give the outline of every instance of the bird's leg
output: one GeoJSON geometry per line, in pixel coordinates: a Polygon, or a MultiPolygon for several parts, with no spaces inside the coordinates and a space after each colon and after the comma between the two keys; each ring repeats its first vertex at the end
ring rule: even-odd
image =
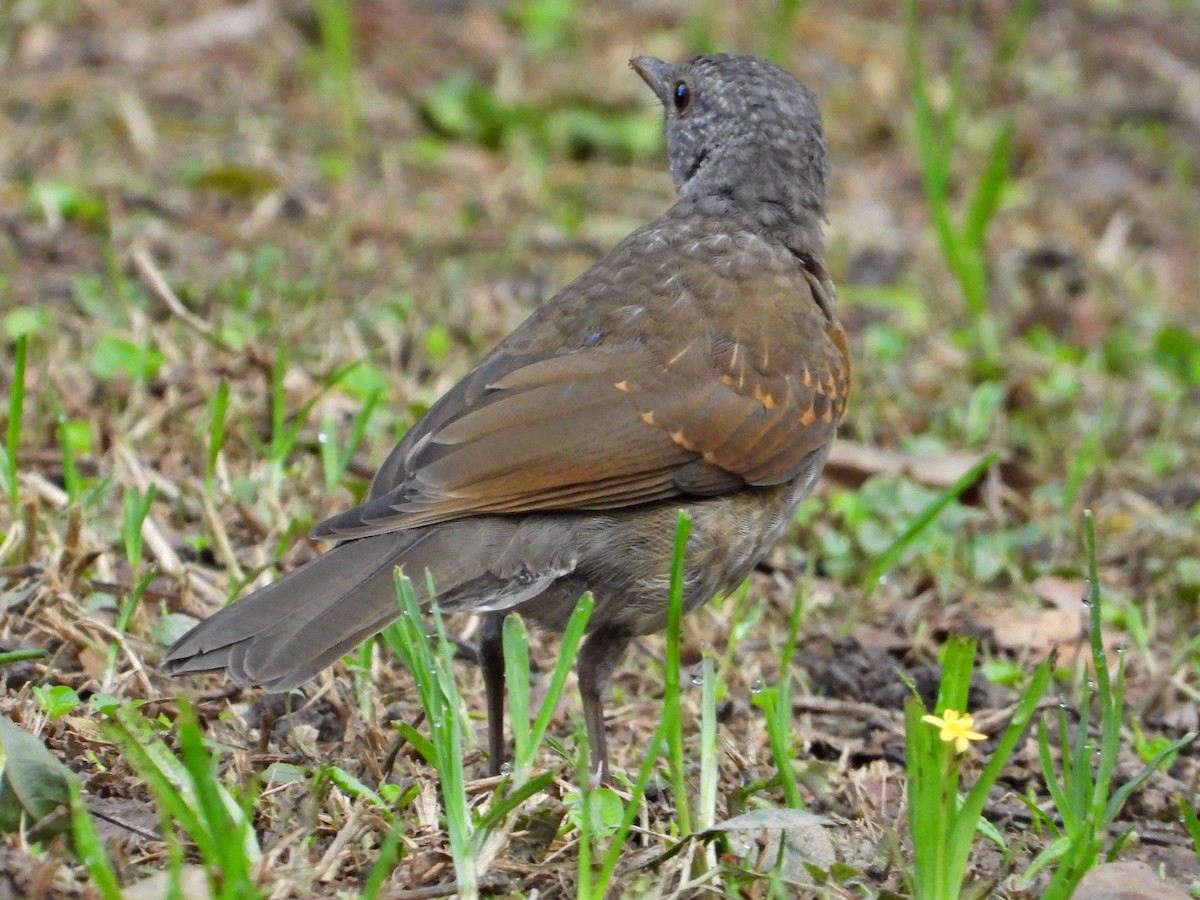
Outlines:
{"type": "Polygon", "coordinates": [[[489,774],[493,776],[500,775],[506,756],[504,733],[505,683],[505,667],[502,638],[505,613],[486,616],[481,628],[478,656],[484,679],[487,706],[488,732],[489,774]]]}
{"type": "Polygon", "coordinates": [[[602,627],[588,636],[578,654],[576,664],[590,751],[590,770],[593,777],[598,775],[602,783],[610,782],[610,775],[603,707],[604,693],[618,661],[633,636],[623,629],[606,628],[602,627]]]}

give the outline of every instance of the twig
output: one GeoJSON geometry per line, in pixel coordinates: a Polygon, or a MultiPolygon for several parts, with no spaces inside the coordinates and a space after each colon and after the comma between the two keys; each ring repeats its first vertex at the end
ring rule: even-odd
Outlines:
{"type": "Polygon", "coordinates": [[[810,695],[792,697],[792,712],[811,712],[838,715],[850,718],[861,719],[878,717],[892,720],[895,725],[901,721],[900,712],[867,703],[834,699],[810,695]]]}
{"type": "Polygon", "coordinates": [[[102,622],[93,619],[85,618],[80,620],[81,625],[95,630],[111,640],[117,643],[133,670],[142,688],[143,696],[152,696],[155,692],[140,659],[133,651],[126,640],[126,636],[114,628],[102,622]]]}
{"type": "Polygon", "coordinates": [[[245,572],[238,561],[227,531],[219,515],[212,502],[211,495],[205,490],[202,495],[202,510],[214,540],[217,557],[232,575],[235,581],[240,582],[245,580],[245,572]]]}
{"type": "Polygon", "coordinates": [[[232,352],[232,348],[218,335],[212,324],[189,311],[167,282],[143,245],[138,244],[131,250],[131,258],[143,282],[168,308],[172,313],[212,345],[225,352],[232,352]]]}
{"type": "Polygon", "coordinates": [[[123,829],[144,839],[154,841],[163,841],[163,835],[147,831],[113,816],[89,807],[88,811],[91,816],[107,822],[119,828],[123,829]]]}
{"type": "MultiPolygon", "coordinates": [[[[454,879],[425,887],[397,891],[387,894],[393,900],[436,900],[436,898],[456,896],[459,894],[457,883],[454,879]]],[[[490,891],[503,886],[505,878],[499,873],[490,873],[479,878],[478,887],[483,891],[490,891]]]]}
{"type": "Polygon", "coordinates": [[[345,860],[342,853],[343,848],[356,838],[366,823],[361,821],[362,817],[359,807],[354,807],[344,825],[338,832],[316,867],[316,881],[327,882],[336,877],[338,872],[345,860]]]}
{"type": "Polygon", "coordinates": [[[37,495],[41,499],[56,509],[64,509],[68,503],[68,497],[65,491],[55,485],[38,472],[27,472],[22,474],[22,480],[27,488],[31,488],[37,495]]]}

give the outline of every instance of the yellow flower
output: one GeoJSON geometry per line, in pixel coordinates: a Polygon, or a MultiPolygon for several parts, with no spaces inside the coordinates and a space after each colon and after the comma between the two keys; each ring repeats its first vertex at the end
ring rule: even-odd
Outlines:
{"type": "Polygon", "coordinates": [[[981,741],[986,739],[986,735],[973,731],[974,725],[973,717],[968,713],[961,713],[952,709],[946,709],[941,717],[930,715],[923,716],[922,721],[940,728],[940,739],[948,743],[953,742],[957,753],[963,753],[968,749],[970,741],[981,741]]]}

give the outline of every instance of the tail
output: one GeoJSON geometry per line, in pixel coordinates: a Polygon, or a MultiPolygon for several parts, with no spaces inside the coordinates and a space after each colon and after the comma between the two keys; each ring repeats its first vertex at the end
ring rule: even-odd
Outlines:
{"type": "Polygon", "coordinates": [[[398,617],[400,608],[394,585],[394,569],[401,565],[412,581],[419,600],[426,600],[426,571],[432,574],[443,610],[451,611],[495,612],[514,607],[545,589],[553,579],[569,571],[573,563],[556,559],[557,544],[544,529],[530,537],[520,521],[494,518],[456,522],[350,540],[250,595],[222,609],[187,633],[168,649],[161,664],[170,675],[225,669],[234,681],[281,692],[296,687],[330,665],[398,617]]]}
{"type": "MultiPolygon", "coordinates": [[[[170,646],[163,658],[163,668],[171,675],[225,669],[237,683],[260,685],[270,691],[290,691],[342,657],[400,615],[393,570],[435,535],[426,532],[383,534],[347,542],[210,616],[170,646]]],[[[419,596],[424,593],[424,576],[411,573],[419,596]]]]}

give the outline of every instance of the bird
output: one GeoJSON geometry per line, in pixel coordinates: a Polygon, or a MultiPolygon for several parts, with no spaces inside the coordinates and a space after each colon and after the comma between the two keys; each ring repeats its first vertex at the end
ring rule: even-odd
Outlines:
{"type": "Polygon", "coordinates": [[[796,76],[775,63],[749,55],[705,54],[674,64],[643,55],[629,63],[661,102],[669,168],[677,194],[674,203],[535,310],[418,420],[383,461],[363,502],[314,526],[311,536],[338,542],[333,548],[199,623],[166,651],[162,666],[171,674],[224,670],[233,681],[277,692],[297,687],[388,625],[400,615],[393,574],[399,566],[427,605],[431,579],[440,610],[483,616],[478,649],[487,702],[489,770],[499,775],[505,754],[503,619],[513,612],[545,629],[561,632],[581,595],[591,591],[595,604],[575,664],[594,777],[610,778],[603,699],[614,669],[633,638],[664,630],[678,511],[690,517],[682,589],[685,614],[739,585],[779,539],[820,476],[848,399],[852,374],[848,338],[836,316],[836,291],[822,258],[829,159],[816,97],[796,76]]]}

